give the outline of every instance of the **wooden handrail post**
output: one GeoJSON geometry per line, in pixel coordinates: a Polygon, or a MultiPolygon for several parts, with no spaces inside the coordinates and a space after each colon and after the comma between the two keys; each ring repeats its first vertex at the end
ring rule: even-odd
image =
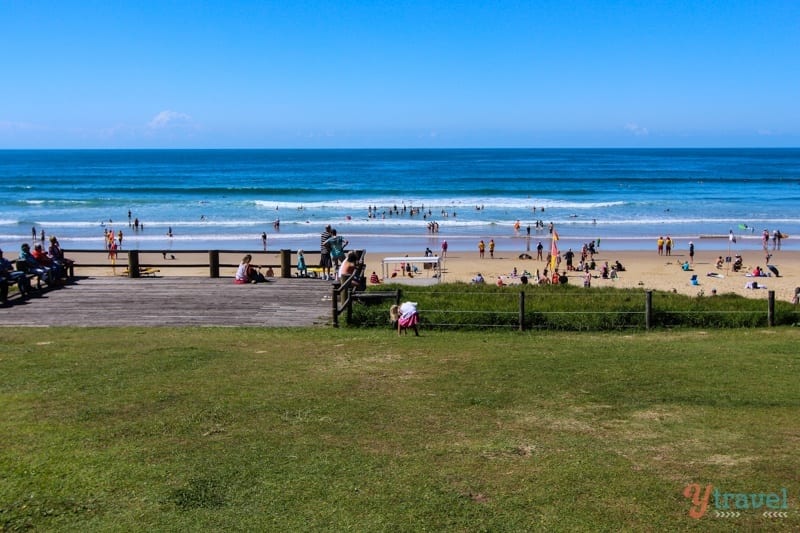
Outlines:
{"type": "Polygon", "coordinates": [[[775,290],[768,290],[768,310],[767,319],[768,327],[775,327],[775,290]]]}
{"type": "Polygon", "coordinates": [[[340,285],[338,282],[332,284],[332,295],[331,299],[332,303],[332,315],[333,327],[337,328],[339,327],[338,316],[338,290],[340,285]]]}
{"type": "Polygon", "coordinates": [[[525,328],[525,291],[519,291],[519,330],[524,332],[525,328]]]}
{"type": "Polygon", "coordinates": [[[292,264],[291,259],[291,255],[292,253],[290,249],[280,249],[280,270],[282,278],[291,278],[291,268],[292,264]]]}
{"type": "Polygon", "coordinates": [[[652,299],[653,291],[651,290],[646,291],[645,312],[645,326],[647,330],[651,329],[652,315],[652,299]]]}
{"type": "Polygon", "coordinates": [[[140,278],[140,273],[139,250],[128,250],[128,274],[130,278],[140,278]]]}
{"type": "Polygon", "coordinates": [[[346,322],[349,327],[352,324],[353,308],[353,287],[348,287],[346,292],[347,296],[346,303],[346,322]]]}
{"type": "Polygon", "coordinates": [[[220,269],[219,250],[209,250],[209,272],[210,278],[220,278],[220,269]]]}

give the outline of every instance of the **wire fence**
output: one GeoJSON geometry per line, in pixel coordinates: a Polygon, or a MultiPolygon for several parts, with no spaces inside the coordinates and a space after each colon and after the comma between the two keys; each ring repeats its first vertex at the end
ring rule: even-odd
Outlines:
{"type": "MultiPolygon", "coordinates": [[[[776,320],[774,291],[769,291],[767,301],[749,302],[745,306],[732,300],[728,308],[720,308],[721,300],[699,299],[687,300],[683,304],[686,308],[680,308],[666,302],[667,296],[661,295],[655,306],[653,302],[653,291],[642,291],[640,300],[638,295],[612,299],[611,309],[598,294],[578,292],[556,295],[526,291],[514,292],[477,292],[406,289],[390,293],[394,301],[409,300],[418,302],[421,324],[430,328],[548,330],[603,330],[648,329],[658,327],[692,326],[697,327],[759,327],[800,322],[800,313],[797,307],[781,306],[780,320],[776,320]],[[564,299],[557,306],[547,297],[564,299]]],[[[380,325],[382,318],[368,317],[353,325],[380,325]]]]}

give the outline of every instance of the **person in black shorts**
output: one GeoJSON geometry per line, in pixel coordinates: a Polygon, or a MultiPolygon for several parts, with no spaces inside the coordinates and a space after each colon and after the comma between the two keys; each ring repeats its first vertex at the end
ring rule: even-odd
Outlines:
{"type": "Polygon", "coordinates": [[[322,270],[322,280],[328,280],[332,279],[331,276],[332,261],[331,254],[330,245],[326,243],[331,236],[332,227],[329,224],[321,234],[320,241],[320,267],[322,270]]]}

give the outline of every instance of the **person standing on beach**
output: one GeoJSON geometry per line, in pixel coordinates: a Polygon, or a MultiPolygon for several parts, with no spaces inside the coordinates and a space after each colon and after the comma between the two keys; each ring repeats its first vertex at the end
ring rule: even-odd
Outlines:
{"type": "Polygon", "coordinates": [[[481,239],[478,244],[479,256],[479,258],[483,259],[485,254],[485,244],[483,240],[481,239]]]}
{"type": "Polygon", "coordinates": [[[494,258],[495,243],[493,239],[490,239],[489,244],[489,250],[490,258],[494,258]]]}
{"type": "Polygon", "coordinates": [[[108,259],[110,260],[112,267],[112,271],[115,273],[117,253],[117,246],[115,241],[113,238],[113,233],[111,233],[112,237],[109,243],[108,254],[108,259]]]}
{"type": "Polygon", "coordinates": [[[263,251],[266,251],[267,249],[267,236],[266,232],[262,232],[261,237],[263,251]]]}
{"type": "Polygon", "coordinates": [[[541,241],[540,240],[537,246],[537,260],[543,260],[543,245],[541,241]]]}
{"type": "Polygon", "coordinates": [[[122,248],[123,238],[123,231],[120,229],[118,232],[117,238],[120,250],[122,248]]]}
{"type": "Polygon", "coordinates": [[[446,258],[448,246],[448,244],[446,240],[443,240],[441,244],[442,258],[446,258]]]}
{"type": "Polygon", "coordinates": [[[693,264],[694,253],[695,251],[694,245],[692,241],[690,241],[689,244],[689,258],[690,264],[694,265],[693,264]]]}
{"type": "Polygon", "coordinates": [[[661,256],[663,255],[664,247],[664,241],[663,236],[659,236],[657,240],[657,247],[658,255],[661,256]]]}
{"type": "Polygon", "coordinates": [[[297,254],[297,263],[296,267],[298,272],[298,277],[308,277],[307,266],[305,260],[304,253],[302,249],[298,249],[297,254]]]}
{"type": "Polygon", "coordinates": [[[665,241],[665,248],[666,256],[671,256],[671,252],[673,244],[673,242],[670,236],[667,236],[666,240],[665,241]]]}
{"type": "Polygon", "coordinates": [[[331,270],[332,266],[331,251],[330,245],[328,241],[331,237],[331,233],[332,229],[330,225],[326,225],[326,226],[320,237],[320,267],[322,271],[322,280],[329,280],[331,277],[331,270]]]}
{"type": "Polygon", "coordinates": [[[32,240],[35,241],[37,237],[37,233],[36,228],[34,225],[32,228],[32,240]]]}
{"type": "Polygon", "coordinates": [[[566,266],[567,270],[571,271],[574,270],[573,265],[574,255],[575,255],[571,248],[569,248],[567,252],[563,255],[566,261],[566,266]]]}
{"type": "Polygon", "coordinates": [[[334,269],[334,279],[336,279],[336,274],[340,264],[345,258],[345,249],[350,242],[346,240],[343,237],[339,236],[336,229],[331,229],[330,233],[331,237],[324,242],[329,248],[329,253],[332,265],[332,269],[334,269]]]}

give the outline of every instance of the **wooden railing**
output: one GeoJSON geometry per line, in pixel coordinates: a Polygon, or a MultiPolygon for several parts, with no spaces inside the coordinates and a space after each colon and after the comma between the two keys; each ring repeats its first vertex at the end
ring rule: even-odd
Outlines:
{"type": "MultiPolygon", "coordinates": [[[[153,268],[158,269],[181,268],[208,268],[209,277],[214,278],[220,277],[220,268],[235,268],[239,266],[239,262],[222,262],[220,259],[223,254],[227,256],[243,256],[247,254],[253,255],[254,262],[261,266],[276,269],[277,276],[284,278],[292,277],[292,270],[296,264],[296,258],[297,250],[285,249],[256,251],[250,250],[184,250],[164,252],[159,251],[137,250],[118,251],[114,266],[127,269],[127,275],[132,278],[140,277],[143,269],[153,268]],[[171,256],[178,254],[202,255],[207,254],[208,260],[200,262],[179,262],[161,261],[157,262],[142,260],[145,255],[156,256],[160,255],[171,256]],[[278,256],[278,262],[268,262],[258,261],[259,255],[265,258],[278,256]]],[[[100,256],[106,255],[107,251],[97,250],[76,249],[65,251],[66,255],[73,253],[90,254],[100,256]]],[[[77,267],[109,267],[109,261],[95,263],[78,262],[77,267]]],[[[319,251],[304,252],[307,264],[315,264],[319,261],[308,261],[309,257],[319,256],[319,251]]]]}
{"type": "Polygon", "coordinates": [[[391,299],[399,306],[401,295],[400,289],[392,291],[376,292],[377,291],[364,292],[366,287],[366,264],[365,260],[366,250],[359,250],[355,271],[349,277],[332,285],[332,327],[339,327],[339,317],[342,313],[346,313],[346,321],[348,325],[352,323],[353,305],[354,301],[370,301],[391,299]]]}

